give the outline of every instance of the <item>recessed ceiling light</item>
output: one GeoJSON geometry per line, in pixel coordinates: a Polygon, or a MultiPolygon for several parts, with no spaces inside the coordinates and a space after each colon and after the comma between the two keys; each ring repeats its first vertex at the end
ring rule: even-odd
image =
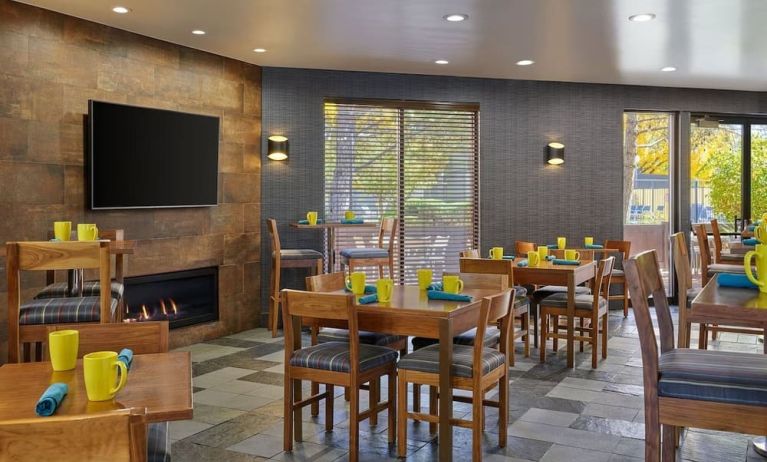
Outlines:
{"type": "Polygon", "coordinates": [[[444,65],[448,64],[449,62],[449,61],[442,59],[440,59],[435,61],[435,64],[444,65]]]}
{"type": "Polygon", "coordinates": [[[526,60],[521,60],[516,62],[516,65],[521,66],[528,66],[534,64],[534,62],[533,60],[525,59],[526,60]]]}
{"type": "Polygon", "coordinates": [[[651,13],[643,13],[639,14],[636,14],[629,17],[629,20],[633,22],[647,22],[652,20],[655,19],[656,15],[651,13]]]}
{"type": "Polygon", "coordinates": [[[265,53],[267,50],[264,48],[255,48],[253,51],[257,53],[265,53]]]}
{"type": "Polygon", "coordinates": [[[672,66],[668,66],[661,68],[661,71],[664,72],[673,72],[677,70],[677,68],[672,66]]]}
{"type": "Polygon", "coordinates": [[[112,11],[119,14],[125,14],[130,12],[131,11],[129,8],[122,6],[117,6],[113,8],[112,11]]]}
{"type": "Polygon", "coordinates": [[[192,30],[192,34],[197,35],[204,35],[207,33],[203,30],[196,29],[198,30],[192,30]]]}
{"type": "Polygon", "coordinates": [[[444,16],[443,15],[443,19],[450,22],[459,22],[464,21],[468,19],[468,15],[464,14],[449,14],[444,16]]]}

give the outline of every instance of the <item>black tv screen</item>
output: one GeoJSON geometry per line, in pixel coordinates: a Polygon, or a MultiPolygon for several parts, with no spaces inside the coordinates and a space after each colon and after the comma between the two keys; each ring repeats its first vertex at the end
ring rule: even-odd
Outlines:
{"type": "Polygon", "coordinates": [[[90,205],[92,209],[148,208],[213,206],[217,204],[219,117],[208,116],[95,101],[89,101],[89,167],[90,205]]]}

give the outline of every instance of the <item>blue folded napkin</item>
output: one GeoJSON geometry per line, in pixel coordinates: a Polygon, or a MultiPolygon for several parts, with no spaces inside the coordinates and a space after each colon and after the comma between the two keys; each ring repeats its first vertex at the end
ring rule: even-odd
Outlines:
{"type": "Polygon", "coordinates": [[[550,244],[546,246],[550,249],[558,249],[558,245],[556,244],[550,244]]]}
{"type": "Polygon", "coordinates": [[[528,265],[528,260],[526,259],[522,259],[524,260],[520,260],[517,264],[518,267],[527,267],[528,265]]]}
{"type": "Polygon", "coordinates": [[[749,225],[747,228],[748,231],[752,232],[756,229],[757,225],[749,225]]]}
{"type": "MultiPolygon", "coordinates": [[[[305,219],[303,219],[298,221],[298,224],[304,225],[308,225],[309,223],[309,221],[305,219]]],[[[318,219],[317,222],[317,224],[322,224],[324,223],[323,219],[318,219]]]]}
{"type": "Polygon", "coordinates": [[[341,219],[341,223],[344,224],[363,224],[364,222],[364,220],[363,219],[355,218],[353,219],[341,219]]]}
{"type": "Polygon", "coordinates": [[[555,265],[569,265],[576,266],[580,264],[580,262],[581,261],[577,260],[556,259],[555,259],[551,262],[555,265]]]}
{"type": "Polygon", "coordinates": [[[125,364],[127,369],[130,370],[132,363],[133,357],[133,353],[131,349],[124,348],[119,352],[118,357],[117,359],[121,361],[125,364]]]}
{"type": "Polygon", "coordinates": [[[461,294],[455,294],[442,291],[431,290],[427,292],[428,299],[432,300],[436,300],[459,301],[463,301],[467,302],[472,300],[472,296],[461,294]]]}
{"type": "Polygon", "coordinates": [[[545,258],[546,261],[552,261],[556,259],[557,258],[553,255],[547,255],[545,258]]]}
{"type": "Polygon", "coordinates": [[[750,238],[746,239],[743,239],[742,242],[743,245],[754,246],[761,243],[758,239],[754,238],[750,238]]]}
{"type": "Polygon", "coordinates": [[[376,292],[372,294],[363,296],[359,298],[358,303],[361,304],[367,304],[374,303],[378,301],[378,297],[376,292]]]}
{"type": "Polygon", "coordinates": [[[428,286],[427,289],[429,291],[442,291],[443,289],[443,284],[440,282],[436,282],[438,283],[433,283],[428,286]]]}
{"type": "Polygon", "coordinates": [[[585,248],[588,249],[602,249],[603,247],[603,245],[597,244],[588,244],[590,245],[585,245],[585,248]]]}
{"type": "Polygon", "coordinates": [[[717,282],[719,286],[726,287],[739,288],[758,289],[758,286],[754,284],[749,280],[745,274],[740,274],[720,273],[717,277],[717,282]]]}
{"type": "Polygon", "coordinates": [[[38,416],[49,416],[53,415],[68,392],[68,387],[66,383],[62,383],[54,383],[49,386],[41,396],[36,405],[35,411],[38,416]]]}
{"type": "MultiPolygon", "coordinates": [[[[373,294],[377,293],[377,289],[376,286],[370,285],[365,285],[365,289],[364,293],[367,294],[373,294]]],[[[345,291],[351,293],[351,289],[349,286],[345,286],[345,291]]]]}
{"type": "Polygon", "coordinates": [[[501,258],[503,259],[506,260],[515,260],[516,256],[514,255],[505,255],[501,258]]]}

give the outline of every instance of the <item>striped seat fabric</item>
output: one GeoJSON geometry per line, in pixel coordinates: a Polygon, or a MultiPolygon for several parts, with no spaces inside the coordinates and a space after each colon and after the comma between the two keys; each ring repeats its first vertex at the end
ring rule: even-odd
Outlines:
{"type": "MultiPolygon", "coordinates": [[[[533,296],[534,300],[539,301],[547,297],[557,293],[567,293],[567,286],[560,286],[548,285],[534,291],[533,296]]],[[[587,294],[591,293],[590,288],[582,286],[575,286],[575,294],[587,294]]]]}
{"type": "Polygon", "coordinates": [[[340,255],[345,258],[388,258],[389,254],[386,249],[378,248],[348,248],[340,250],[340,255]]]}
{"type": "MultiPolygon", "coordinates": [[[[484,339],[484,347],[494,348],[500,341],[500,331],[494,327],[487,327],[484,339]]],[[[452,342],[457,345],[474,345],[476,334],[476,328],[475,328],[454,337],[452,342]]],[[[412,340],[413,349],[418,350],[438,343],[437,339],[418,337],[414,337],[412,340]]]]}
{"type": "MultiPolygon", "coordinates": [[[[359,343],[364,344],[371,345],[386,346],[405,338],[400,336],[363,331],[359,331],[359,343]]],[[[318,343],[337,342],[349,342],[349,331],[345,329],[323,328],[318,334],[318,343]]]]}
{"type": "Polygon", "coordinates": [[[729,403],[767,406],[767,355],[707,350],[677,349],[661,355],[659,362],[659,396],[729,403]]]}
{"type": "Polygon", "coordinates": [[[280,251],[280,258],[286,260],[318,259],[323,258],[323,254],[318,251],[311,249],[284,249],[280,251]]]}
{"type": "Polygon", "coordinates": [[[519,308],[526,305],[529,305],[529,301],[528,297],[524,296],[516,296],[514,302],[514,308],[519,308]]]}
{"type": "MultiPolygon", "coordinates": [[[[434,373],[438,373],[440,369],[439,356],[439,345],[432,345],[427,347],[417,350],[403,357],[398,364],[398,368],[423,372],[434,373]]],[[[469,378],[473,376],[473,357],[474,347],[465,345],[453,345],[453,353],[452,374],[455,376],[469,378]]],[[[504,365],[506,356],[498,351],[488,348],[484,348],[482,358],[482,375],[504,365]]]]}
{"type": "MultiPolygon", "coordinates": [[[[23,325],[50,324],[90,322],[100,322],[100,297],[69,297],[67,298],[57,298],[35,299],[20,306],[19,323],[23,325]]],[[[118,304],[117,300],[111,299],[111,312],[114,313],[118,304]]]]}
{"type": "Polygon", "coordinates": [[[168,422],[148,424],[147,439],[147,462],[171,462],[171,448],[169,440],[168,422]]]}
{"type": "MultiPolygon", "coordinates": [[[[36,295],[34,299],[59,298],[74,296],[78,295],[69,291],[67,282],[57,282],[49,285],[36,295]]],[[[100,296],[100,281],[85,281],[83,284],[83,297],[100,296]]],[[[124,290],[124,286],[122,283],[115,281],[111,281],[111,286],[112,298],[119,299],[123,296],[124,290]]]]}
{"type": "MultiPolygon", "coordinates": [[[[558,293],[544,298],[540,303],[541,305],[557,307],[567,307],[568,300],[567,293],[558,293]]],[[[578,309],[590,310],[593,305],[594,299],[593,295],[587,294],[575,294],[575,307],[578,309]]],[[[600,308],[607,305],[607,300],[601,296],[599,296],[599,306],[600,308]]]]}
{"type": "MultiPolygon", "coordinates": [[[[296,351],[290,361],[291,366],[325,370],[337,372],[350,372],[350,351],[348,343],[340,342],[328,342],[305,348],[296,351]]],[[[395,362],[398,356],[398,352],[388,348],[380,346],[359,344],[359,370],[364,371],[395,362]]]]}
{"type": "Polygon", "coordinates": [[[519,298],[522,297],[527,297],[528,292],[526,287],[518,285],[515,285],[514,288],[516,292],[515,293],[515,297],[519,298]]]}

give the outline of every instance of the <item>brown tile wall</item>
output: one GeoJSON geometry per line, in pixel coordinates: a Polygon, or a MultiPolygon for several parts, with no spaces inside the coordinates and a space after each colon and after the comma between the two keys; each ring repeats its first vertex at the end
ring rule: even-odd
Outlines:
{"type": "MultiPolygon", "coordinates": [[[[139,240],[136,254],[128,258],[128,275],[135,275],[220,265],[220,322],[173,330],[171,343],[176,346],[257,326],[260,300],[260,201],[261,71],[259,67],[6,0],[0,0],[0,241],[44,239],[53,221],[94,222],[101,228],[124,228],[128,239],[139,240]],[[91,212],[84,206],[84,120],[89,99],[94,99],[219,116],[222,124],[219,169],[219,206],[211,208],[104,212],[91,212]]],[[[0,364],[5,360],[7,348],[7,289],[4,268],[0,275],[0,364]]],[[[24,280],[28,289],[43,285],[39,276],[24,280]]]]}

